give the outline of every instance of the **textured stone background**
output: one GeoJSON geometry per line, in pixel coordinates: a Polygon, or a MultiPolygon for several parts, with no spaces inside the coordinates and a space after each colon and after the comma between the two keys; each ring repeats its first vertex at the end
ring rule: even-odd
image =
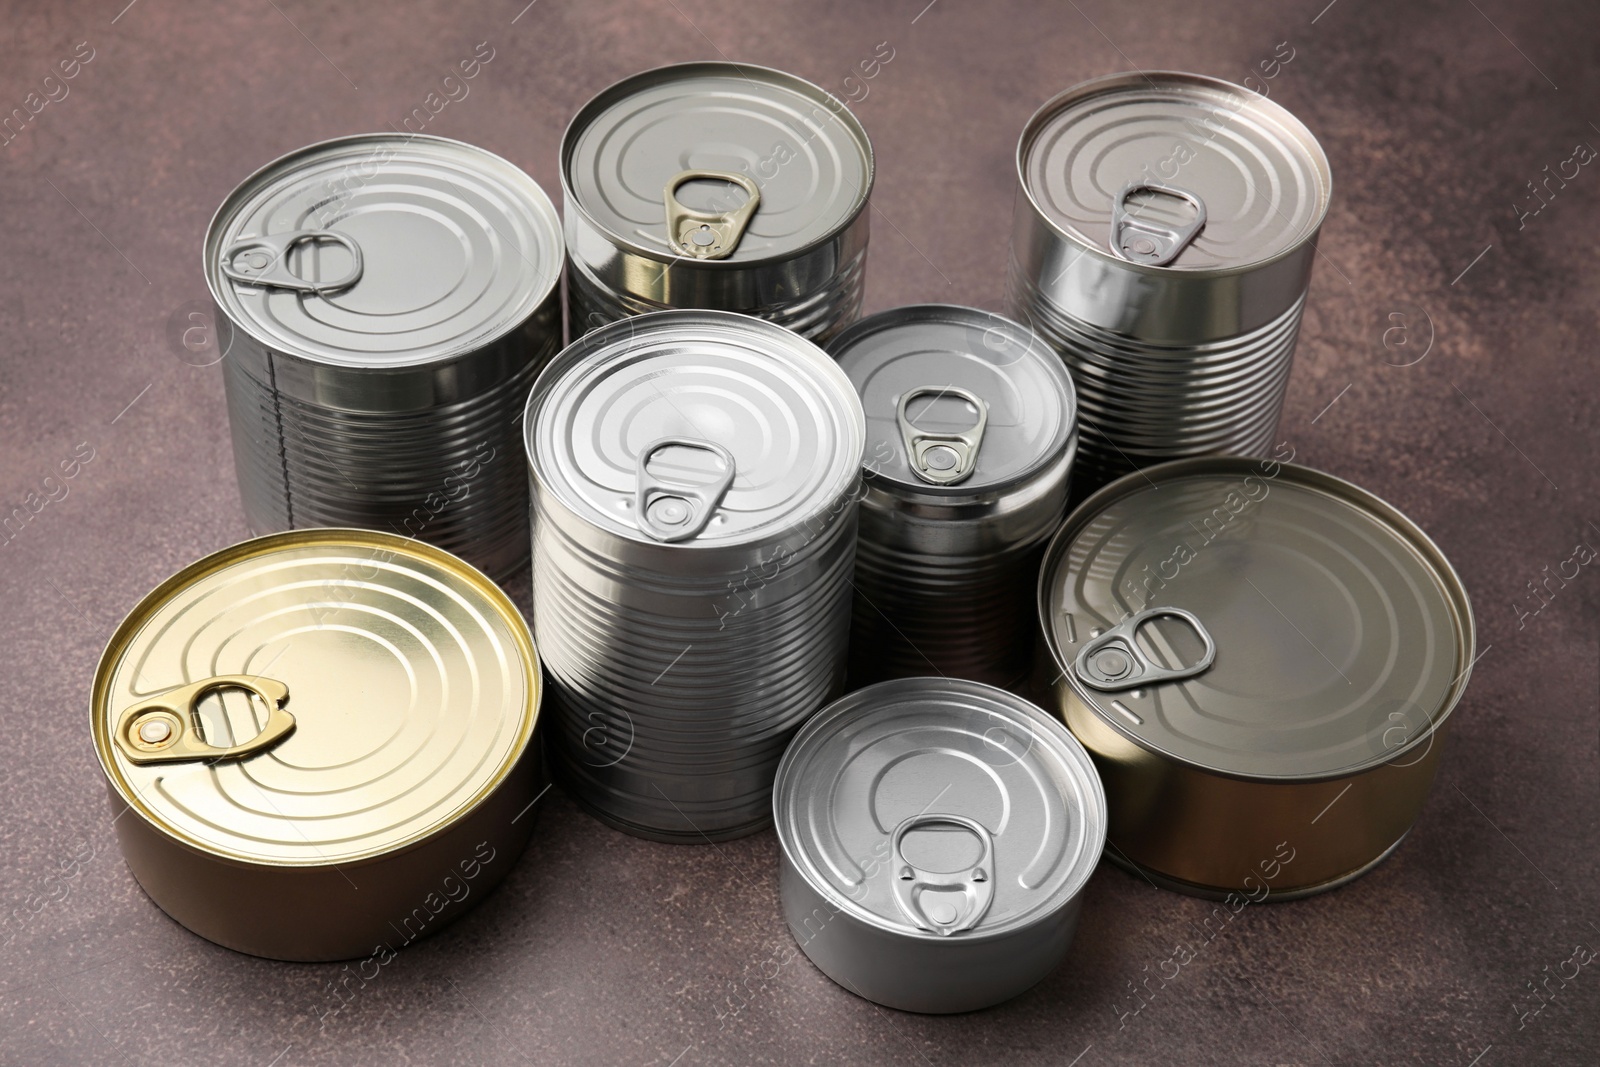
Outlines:
{"type": "Polygon", "coordinates": [[[0,791],[0,1060],[7,1064],[715,1063],[806,1062],[984,1063],[1594,1063],[1600,1038],[1600,966],[1583,970],[1536,1016],[1528,986],[1600,936],[1596,750],[1600,695],[1600,565],[1590,566],[1519,627],[1527,584],[1600,535],[1595,352],[1600,167],[1586,166],[1534,216],[1529,183],[1600,139],[1600,18],[1591,2],[1293,0],[827,3],[501,1],[383,4],[99,2],[7,5],[0,65],[0,111],[9,112],[84,40],[95,56],[0,156],[0,501],[8,511],[83,443],[95,457],[0,553],[0,791]],[[1080,79],[1133,67],[1190,69],[1242,81],[1286,41],[1294,57],[1267,86],[1318,133],[1333,163],[1335,191],[1281,433],[1305,460],[1392,500],[1436,538],[1472,590],[1483,652],[1420,824],[1392,861],[1344,891],[1298,903],[1249,908],[1138,1015],[1128,984],[1152,973],[1209,907],[1104,867],[1090,884],[1081,932],[1067,963],[1037,989],[993,1011],[949,1019],[898,1014],[855,999],[786,951],[770,832],[717,848],[652,845],[610,831],[557,797],[510,880],[461,924],[401,954],[338,1015],[322,1020],[339,967],[272,964],[213,947],[170,922],[134,885],[118,855],[85,722],[86,693],[98,652],[122,613],[169,572],[242,536],[218,367],[189,366],[167,331],[205,296],[198,247],[224,193],[256,166],[305,142],[395,125],[480,41],[495,48],[490,66],[426,130],[486,145],[557,191],[556,145],[568,116],[597,89],[639,68],[720,55],[795,71],[844,96],[853,66],[887,41],[895,52],[856,109],[878,150],[868,310],[933,299],[1001,307],[1016,132],[1040,101],[1080,79]],[[1405,315],[1408,346],[1382,347],[1391,313],[1405,315]]]}

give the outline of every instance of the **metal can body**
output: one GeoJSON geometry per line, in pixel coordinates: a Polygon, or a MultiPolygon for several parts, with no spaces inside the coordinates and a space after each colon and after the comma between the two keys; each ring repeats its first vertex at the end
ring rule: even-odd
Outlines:
{"type": "Polygon", "coordinates": [[[1070,367],[1078,392],[1084,435],[1079,488],[1094,488],[1137,467],[1188,456],[1215,454],[1265,455],[1275,433],[1331,184],[1326,157],[1310,132],[1283,108],[1239,86],[1195,75],[1157,72],[1103,78],[1074,87],[1044,105],[1026,125],[1018,146],[1019,193],[1015,206],[1007,295],[1014,314],[1050,340],[1070,367]]]}
{"type": "Polygon", "coordinates": [[[867,204],[873,177],[873,154],[865,132],[841,101],[813,84],[782,72],[729,63],[690,63],[642,72],[604,90],[581,109],[564,134],[561,152],[567,250],[569,327],[573,337],[626,316],[676,308],[736,311],[768,319],[813,340],[825,341],[858,317],[863,297],[869,225],[867,204]],[[679,192],[700,185],[689,214],[715,225],[739,203],[755,205],[748,217],[728,220],[731,248],[709,248],[704,256],[672,233],[679,192]]]}
{"type": "Polygon", "coordinates": [[[781,853],[780,889],[785,919],[804,953],[828,976],[857,995],[902,1010],[935,1013],[971,1011],[1002,1002],[1034,986],[1063,960],[1077,925],[1084,889],[1105,843],[1106,799],[1089,757],[1069,733],[1043,711],[1014,694],[968,680],[923,677],[893,680],[853,692],[815,716],[797,736],[780,769],[773,797],[781,853]]]}
{"type": "Polygon", "coordinates": [[[1391,853],[1415,822],[1430,788],[1452,711],[1469,679],[1475,637],[1470,604],[1458,577],[1430,540],[1392,507],[1339,479],[1279,461],[1221,457],[1178,461],[1148,469],[1107,486],[1073,511],[1047,553],[1039,585],[1041,621],[1057,668],[1056,709],[1096,761],[1110,798],[1109,858],[1170,889],[1212,898],[1291,899],[1333,888],[1365,873],[1391,853]]]}
{"type": "Polygon", "coordinates": [[[693,842],[752,833],[770,819],[771,776],[793,731],[842,685],[847,643],[862,435],[860,407],[843,376],[819,349],[785,329],[742,316],[713,312],[666,312],[612,324],[575,342],[546,370],[529,401],[525,425],[533,496],[534,626],[552,683],[554,768],[577,800],[610,825],[653,839],[693,842]]]}
{"type": "Polygon", "coordinates": [[[236,464],[246,519],[255,533],[322,526],[360,526],[419,538],[461,555],[501,579],[526,563],[527,507],[517,422],[532,381],[561,345],[560,273],[563,256],[556,212],[533,180],[496,155],[442,138],[371,135],[313,145],[270,164],[241,184],[216,213],[206,239],[206,269],[219,317],[231,336],[223,366],[236,464]]]}
{"type": "Polygon", "coordinates": [[[937,673],[1011,688],[1023,682],[1030,670],[1036,640],[1034,594],[1044,543],[1063,518],[1077,441],[1076,404],[1071,380],[1052,350],[1024,327],[994,313],[947,305],[916,305],[881,313],[856,324],[828,346],[862,397],[869,427],[853,612],[851,677],[853,685],[937,673]],[[961,451],[961,464],[943,471],[923,466],[920,458],[941,448],[961,451]]]}
{"type": "Polygon", "coordinates": [[[139,884],[163,911],[192,931],[228,948],[274,959],[313,961],[388,955],[465,914],[504,877],[529,840],[543,772],[534,732],[540,699],[539,666],[527,628],[508,599],[485,576],[440,550],[411,540],[359,530],[311,530],[269,535],[213,554],[182,570],[147,596],[117,629],[97,669],[92,697],[92,730],[125,860],[139,884]]]}

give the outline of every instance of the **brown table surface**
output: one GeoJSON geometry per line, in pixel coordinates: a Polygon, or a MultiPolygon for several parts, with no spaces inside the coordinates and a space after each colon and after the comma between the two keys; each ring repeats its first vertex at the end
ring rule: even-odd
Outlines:
{"type": "Polygon", "coordinates": [[[1570,974],[1575,945],[1600,946],[1597,786],[1600,563],[1534,601],[1528,587],[1600,537],[1596,355],[1600,167],[1582,164],[1600,143],[1599,20],[1592,4],[1501,0],[980,3],[963,0],[847,4],[481,0],[388,4],[100,2],[5,5],[0,113],[10,113],[73,53],[93,56],[0,152],[0,511],[10,512],[79,448],[94,457],[0,548],[0,796],[0,1061],[6,1064],[795,1063],[1594,1064],[1600,1039],[1600,966],[1570,974]],[[1194,70],[1240,81],[1290,52],[1263,85],[1314,129],[1330,156],[1336,183],[1280,432],[1302,461],[1355,481],[1397,505],[1435,537],[1472,591],[1482,653],[1420,822],[1394,858],[1347,889],[1301,902],[1250,907],[1140,1010],[1132,991],[1212,907],[1101,865],[1068,961],[1032,992],[981,1014],[932,1018],[877,1008],[836,986],[797,955],[779,913],[773,833],[712,847],[654,845],[610,830],[553,794],[529,850],[503,886],[457,925],[406,950],[334,1013],[340,965],[287,965],[236,955],[189,934],[151,905],[120,860],[86,723],[86,691],[103,642],[135,600],[180,566],[244,536],[218,366],[195,367],[173,334],[205,300],[199,242],[220,199],[256,166],[307,142],[398,125],[480,41],[494,50],[487,67],[425,129],[500,152],[557,193],[556,146],[567,119],[596,90],[640,68],[719,56],[791,70],[843,96],[862,95],[852,69],[884,44],[894,52],[855,107],[877,150],[868,310],[933,300],[1002,309],[1017,132],[1038,103],[1082,78],[1133,68],[1194,70]]]}

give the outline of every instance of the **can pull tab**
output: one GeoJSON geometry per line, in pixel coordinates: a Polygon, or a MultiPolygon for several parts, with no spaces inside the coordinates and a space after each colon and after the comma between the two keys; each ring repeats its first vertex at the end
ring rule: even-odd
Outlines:
{"type": "Polygon", "coordinates": [[[280,234],[246,238],[235,242],[222,253],[220,264],[223,274],[235,282],[259,287],[282,289],[321,295],[349,288],[359,281],[363,273],[363,257],[359,245],[347,234],[331,230],[301,230],[280,234]],[[351,266],[345,277],[329,282],[313,282],[291,273],[287,261],[288,253],[302,243],[330,242],[344,246],[353,258],[351,266]]]}
{"type": "Polygon", "coordinates": [[[1140,612],[1105,632],[1085,645],[1075,660],[1074,671],[1085,684],[1102,691],[1116,691],[1194,677],[1209,669],[1215,661],[1216,645],[1197,617],[1188,611],[1173,607],[1155,607],[1140,612]],[[1151,659],[1138,647],[1137,632],[1143,626],[1161,617],[1177,618],[1187,623],[1201,639],[1204,647],[1203,654],[1195,663],[1175,668],[1163,667],[1151,659]]]}
{"type": "Polygon", "coordinates": [[[681,437],[667,437],[656,441],[641,451],[637,460],[635,505],[641,530],[665,544],[692,539],[703,530],[731,485],[735,475],[735,459],[726,448],[713,442],[681,437]],[[716,481],[703,485],[666,484],[657,480],[648,470],[648,464],[655,454],[668,446],[709,452],[721,462],[722,469],[716,481]]]}
{"type": "Polygon", "coordinates": [[[1206,225],[1207,211],[1203,201],[1197,194],[1174,186],[1135,181],[1124,186],[1114,200],[1110,247],[1118,257],[1128,261],[1153,266],[1170,265],[1206,225]],[[1195,218],[1185,225],[1174,227],[1129,215],[1126,202],[1133,193],[1141,191],[1155,192],[1188,202],[1195,210],[1195,218]]]}
{"type": "Polygon", "coordinates": [[[134,764],[240,760],[267,751],[285,739],[296,727],[295,717],[282,707],[289,697],[288,685],[270,678],[242,675],[223,675],[172,688],[129,707],[121,715],[112,739],[125,757],[134,764]],[[259,697],[268,708],[267,722],[256,736],[240,744],[223,748],[205,743],[196,727],[196,706],[208,693],[227,688],[243,689],[259,697]]]}
{"type": "Polygon", "coordinates": [[[896,417],[905,451],[913,474],[923,481],[937,485],[958,484],[973,472],[986,427],[988,411],[986,402],[972,392],[952,386],[936,387],[927,386],[908,390],[900,397],[896,417]],[[907,408],[913,399],[927,395],[953,395],[966,401],[978,411],[977,420],[973,426],[958,433],[927,431],[916,426],[907,418],[907,408]]]}
{"type": "Polygon", "coordinates": [[[686,170],[673,177],[663,189],[669,245],[674,252],[701,260],[724,259],[735,251],[760,201],[760,190],[749,177],[739,173],[702,170],[686,170]],[[705,212],[686,207],[676,197],[677,188],[692,180],[724,181],[738,186],[746,192],[747,198],[741,205],[725,212],[705,212]]]}
{"type": "Polygon", "coordinates": [[[922,814],[904,820],[894,831],[891,841],[891,857],[895,874],[893,889],[896,902],[905,917],[922,929],[944,936],[970,929],[980,921],[991,905],[994,893],[993,836],[981,823],[968,817],[946,814],[922,814]],[[958,826],[975,834],[982,846],[982,854],[971,869],[949,873],[929,872],[916,867],[906,860],[902,851],[903,838],[912,829],[933,825],[958,826]]]}

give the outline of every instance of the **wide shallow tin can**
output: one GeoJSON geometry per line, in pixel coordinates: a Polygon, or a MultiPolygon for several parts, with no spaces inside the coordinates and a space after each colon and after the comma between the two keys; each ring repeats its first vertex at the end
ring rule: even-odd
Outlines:
{"type": "Polygon", "coordinates": [[[994,313],[949,305],[918,305],[882,312],[858,323],[830,343],[829,349],[859,392],[868,423],[852,631],[851,683],[858,686],[889,678],[939,674],[1013,688],[1029,675],[1037,639],[1035,592],[1044,545],[1064,515],[1077,434],[1073,385],[1060,358],[1028,329],[994,313]]]}
{"type": "Polygon", "coordinates": [[[625,316],[672,308],[730,310],[770,319],[814,340],[824,341],[857,317],[862,302],[868,237],[868,199],[875,171],[871,144],[859,122],[836,96],[791,74],[743,64],[696,62],[643,71],[605,89],[579,111],[563,136],[561,159],[568,269],[569,329],[572,337],[625,316]]]}
{"type": "Polygon", "coordinates": [[[114,632],[95,674],[91,702],[93,739],[107,782],[119,842],[132,874],[159,907],[188,929],[225,947],[273,959],[313,961],[388,955],[460,916],[501,881],[527,842],[542,774],[533,740],[541,693],[539,668],[529,632],[513,604],[482,573],[431,545],[371,531],[318,529],[269,535],[217,552],[185,568],[147,595],[114,632]]]}
{"type": "Polygon", "coordinates": [[[1465,689],[1474,657],[1474,624],[1467,593],[1449,563],[1421,530],[1381,499],[1331,476],[1274,459],[1200,458],[1151,467],[1103,488],[1074,511],[1048,549],[1038,590],[1042,624],[1056,664],[1058,710],[1098,764],[1112,806],[1107,856],[1158,883],[1193,895],[1290,898],[1333,888],[1369,870],[1395,849],[1416,819],[1431,785],[1452,711],[1465,689]]]}
{"type": "Polygon", "coordinates": [[[559,220],[549,199],[532,179],[504,159],[472,146],[437,137],[377,134],[343,138],[310,146],[268,164],[229,194],[210,224],[204,247],[205,273],[228,339],[223,367],[239,484],[247,521],[254,533],[323,526],[357,526],[425,539],[503,579],[527,561],[527,499],[517,422],[537,371],[562,346],[559,286],[563,257],[559,220]]]}
{"type": "Polygon", "coordinates": [[[924,677],[893,680],[852,692],[817,715],[798,733],[779,770],[773,801],[781,858],[781,898],[786,921],[806,955],[829,977],[861,997],[902,1010],[943,1013],[977,1010],[1018,995],[1045,977],[1065,957],[1075,930],[1085,886],[1101,854],[1106,832],[1106,799],[1090,758],[1059,722],[1017,695],[973,681],[924,677]]]}
{"type": "Polygon", "coordinates": [[[693,842],[749,834],[770,820],[772,775],[794,730],[838,691],[844,675],[864,427],[860,405],[849,382],[822,350],[781,326],[724,312],[672,311],[622,320],[574,342],[543,372],[528,403],[525,423],[533,500],[533,626],[551,683],[554,716],[549,733],[554,769],[575,798],[609,824],[654,839],[693,842]]]}
{"type": "Polygon", "coordinates": [[[1271,446],[1285,391],[1320,230],[1332,194],[1328,161],[1311,132],[1280,105],[1237,85],[1193,74],[1151,72],[1116,75],[1079,84],[1044,104],[1025,126],[1017,151],[1018,181],[1008,287],[1013,314],[1045,335],[1067,361],[1077,386],[1083,437],[1075,494],[1152,463],[1207,454],[1264,455],[1271,446]]]}

